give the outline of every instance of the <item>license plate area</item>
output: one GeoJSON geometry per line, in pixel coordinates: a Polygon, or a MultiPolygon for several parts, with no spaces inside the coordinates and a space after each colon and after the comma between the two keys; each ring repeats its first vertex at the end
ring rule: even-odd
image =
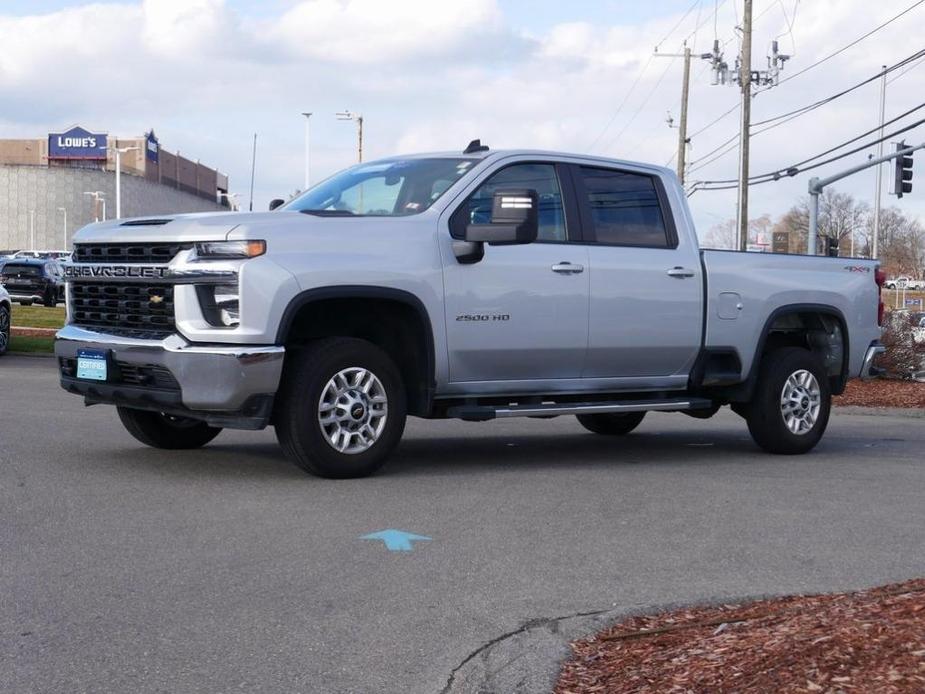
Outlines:
{"type": "Polygon", "coordinates": [[[109,366],[109,356],[110,352],[107,350],[100,350],[80,349],[77,353],[77,364],[76,377],[83,380],[104,381],[108,380],[109,366]]]}

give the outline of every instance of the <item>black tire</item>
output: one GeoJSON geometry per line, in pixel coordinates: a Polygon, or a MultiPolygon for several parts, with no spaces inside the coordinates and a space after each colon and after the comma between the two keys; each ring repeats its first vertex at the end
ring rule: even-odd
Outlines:
{"type": "Polygon", "coordinates": [[[19,302],[22,306],[27,307],[32,305],[33,304],[33,300],[29,299],[30,300],[23,300],[19,302]]]}
{"type": "Polygon", "coordinates": [[[125,429],[136,439],[142,443],[154,448],[176,450],[199,448],[213,440],[223,429],[207,425],[203,421],[169,415],[158,412],[117,407],[118,415],[125,429]]]}
{"type": "Polygon", "coordinates": [[[577,415],[577,419],[582,426],[593,433],[610,436],[625,435],[634,430],[644,419],[646,412],[631,412],[629,413],[612,413],[577,415]]]}
{"type": "Polygon", "coordinates": [[[390,357],[380,348],[365,340],[338,337],[319,340],[292,354],[288,359],[277,403],[275,427],[278,440],[287,456],[298,466],[316,476],[341,479],[365,477],[374,473],[382,466],[401,439],[406,419],[406,393],[399,371],[390,357]],[[349,382],[355,377],[359,383],[361,378],[359,369],[374,375],[378,382],[368,391],[378,393],[377,399],[385,398],[385,415],[377,418],[376,413],[384,404],[367,401],[365,406],[350,399],[364,396],[359,387],[349,382]],[[331,421],[326,432],[319,418],[322,396],[330,400],[331,421]],[[345,394],[331,399],[337,388],[336,375],[346,372],[345,394]],[[339,451],[328,437],[338,434],[337,441],[344,440],[344,451],[352,447],[358,449],[353,452],[339,451]],[[380,429],[372,444],[360,430],[367,431],[366,422],[371,432],[380,429]]]}
{"type": "Polygon", "coordinates": [[[9,307],[5,305],[0,305],[0,356],[6,353],[9,347],[11,336],[11,312],[9,307]]]}
{"type": "Polygon", "coordinates": [[[750,433],[755,443],[768,452],[787,455],[803,454],[815,447],[825,432],[830,414],[831,396],[828,376],[822,363],[811,351],[797,347],[788,347],[775,350],[764,357],[760,365],[758,378],[752,400],[745,408],[746,419],[750,433]],[[784,389],[790,378],[806,371],[813,376],[818,393],[818,410],[812,415],[813,406],[812,388],[807,390],[800,386],[790,392],[797,419],[801,419],[805,430],[795,431],[788,427],[783,403],[784,389]]]}

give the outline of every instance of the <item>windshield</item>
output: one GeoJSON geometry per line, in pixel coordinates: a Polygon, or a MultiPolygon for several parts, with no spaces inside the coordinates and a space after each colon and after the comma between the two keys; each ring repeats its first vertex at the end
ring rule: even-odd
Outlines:
{"type": "Polygon", "coordinates": [[[428,208],[454,183],[469,171],[478,160],[458,158],[422,158],[418,159],[392,159],[357,165],[337,174],[307,191],[285,205],[280,209],[330,216],[402,216],[420,213],[428,208]]]}

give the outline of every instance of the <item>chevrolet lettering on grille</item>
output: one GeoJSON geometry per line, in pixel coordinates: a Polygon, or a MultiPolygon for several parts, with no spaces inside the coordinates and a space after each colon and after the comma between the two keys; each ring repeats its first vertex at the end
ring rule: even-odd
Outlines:
{"type": "Polygon", "coordinates": [[[116,265],[95,264],[91,265],[76,265],[72,264],[65,266],[65,278],[70,279],[162,279],[167,277],[169,273],[169,268],[162,266],[116,265]]]}

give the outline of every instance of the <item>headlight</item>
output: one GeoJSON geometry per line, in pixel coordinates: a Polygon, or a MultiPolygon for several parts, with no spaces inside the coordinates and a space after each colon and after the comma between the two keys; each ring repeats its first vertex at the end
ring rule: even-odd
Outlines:
{"type": "Polygon", "coordinates": [[[195,245],[195,258],[208,260],[227,259],[240,259],[251,258],[263,255],[266,251],[266,242],[262,240],[246,241],[199,242],[195,245]]]}
{"type": "Polygon", "coordinates": [[[238,285],[198,285],[196,289],[203,315],[208,323],[216,327],[237,327],[240,322],[239,291],[238,285]]]}

